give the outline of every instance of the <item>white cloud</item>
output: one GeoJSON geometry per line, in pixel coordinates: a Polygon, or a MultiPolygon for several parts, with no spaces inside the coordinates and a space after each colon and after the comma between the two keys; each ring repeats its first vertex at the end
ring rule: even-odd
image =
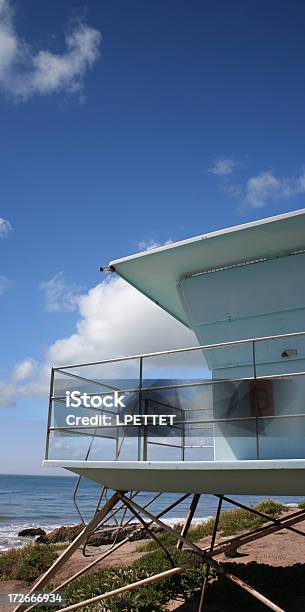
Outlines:
{"type": "Polygon", "coordinates": [[[42,50],[37,53],[32,52],[29,46],[20,39],[14,28],[12,7],[9,0],[0,0],[0,87],[7,93],[15,98],[25,100],[35,94],[45,95],[61,91],[73,92],[81,90],[84,76],[86,72],[99,57],[99,47],[101,39],[100,32],[82,23],[78,23],[70,33],[66,35],[65,40],[66,50],[60,54],[53,53],[47,50],[42,50]]]}
{"type": "Polygon", "coordinates": [[[81,317],[77,324],[76,332],[70,336],[57,341],[48,349],[48,360],[59,364],[93,360],[138,353],[158,351],[194,344],[194,335],[184,326],[120,278],[109,277],[80,298],[78,304],[81,317]]]}
{"type": "Polygon", "coordinates": [[[26,359],[21,362],[17,363],[14,369],[12,378],[16,381],[22,381],[31,378],[36,371],[37,367],[37,363],[31,358],[27,358],[29,359],[26,359]]]}
{"type": "MultiPolygon", "coordinates": [[[[0,237],[5,237],[12,231],[12,227],[9,221],[2,218],[0,218],[0,237]]],[[[1,47],[1,43],[0,41],[0,45],[1,47]]],[[[1,58],[0,61],[1,63],[1,58]]]]}
{"type": "Polygon", "coordinates": [[[108,358],[192,346],[197,344],[194,334],[188,329],[120,278],[109,276],[108,278],[78,298],[79,319],[73,334],[56,341],[47,349],[44,362],[37,366],[33,359],[27,359],[17,365],[9,381],[0,385],[0,405],[10,402],[19,396],[47,396],[51,366],[107,359],[108,358]]]}
{"type": "Polygon", "coordinates": [[[296,178],[276,177],[272,171],[267,171],[248,179],[246,186],[246,194],[244,198],[244,204],[249,207],[254,208],[262,208],[270,201],[275,201],[294,197],[305,192],[305,171],[302,172],[299,177],[296,178]]]}
{"type": "Polygon", "coordinates": [[[233,159],[224,157],[219,157],[214,161],[212,166],[209,167],[208,172],[217,176],[223,177],[232,174],[238,165],[239,165],[237,161],[233,159]]]}
{"type": "Polygon", "coordinates": [[[69,284],[65,281],[63,270],[49,280],[41,283],[40,288],[45,294],[45,309],[50,312],[73,311],[77,309],[79,296],[80,296],[81,288],[74,284],[69,284]]]}
{"type": "Polygon", "coordinates": [[[3,381],[0,381],[0,406],[5,407],[12,407],[16,405],[16,390],[14,384],[10,383],[7,383],[3,381]]]}
{"type": "Polygon", "coordinates": [[[0,276],[0,297],[9,289],[12,283],[11,282],[11,281],[4,276],[0,276]]]}
{"type": "Polygon", "coordinates": [[[297,176],[287,177],[278,176],[271,170],[265,171],[237,183],[231,177],[231,175],[239,163],[233,159],[227,158],[218,158],[209,169],[209,172],[222,179],[218,182],[218,187],[235,199],[240,202],[240,209],[249,208],[262,208],[270,202],[293,198],[301,194],[305,193],[305,167],[297,176]]]}
{"type": "Polygon", "coordinates": [[[153,239],[148,239],[150,240],[143,240],[139,242],[138,241],[137,247],[142,251],[150,250],[163,246],[167,245],[172,244],[173,240],[169,239],[163,243],[161,243],[153,239]]]}

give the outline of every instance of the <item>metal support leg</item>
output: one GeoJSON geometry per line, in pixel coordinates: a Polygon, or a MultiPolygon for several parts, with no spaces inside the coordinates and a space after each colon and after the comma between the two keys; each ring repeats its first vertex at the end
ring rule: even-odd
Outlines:
{"type": "MultiPolygon", "coordinates": [[[[105,505],[93,518],[77,537],[71,543],[68,548],[64,550],[62,554],[47,571],[40,578],[29,591],[29,594],[42,589],[72,555],[77,548],[85,541],[88,536],[105,517],[120,499],[121,496],[119,492],[116,492],[105,505]]],[[[25,608],[24,604],[19,604],[13,611],[17,612],[25,608]]]]}
{"type": "Polygon", "coordinates": [[[172,558],[172,557],[167,549],[164,545],[153,532],[151,529],[146,523],[139,513],[130,505],[124,500],[122,501],[126,504],[126,509],[129,509],[138,520],[141,524],[143,528],[148,534],[157,544],[163,551],[170,563],[172,567],[175,567],[175,564],[172,558]]]}
{"type": "MultiPolygon", "coordinates": [[[[29,593],[37,591],[37,587],[43,587],[71,555],[77,547],[88,535],[90,529],[94,530],[98,522],[101,523],[119,499],[133,511],[145,516],[152,522],[145,526],[149,527],[153,523],[159,524],[166,531],[174,536],[178,542],[182,540],[189,548],[199,556],[201,560],[195,560],[186,566],[176,567],[148,578],[117,589],[61,609],[59,612],[69,612],[113,596],[149,583],[175,573],[182,571],[188,567],[205,564],[214,568],[227,579],[237,585],[275,612],[284,612],[283,609],[236,576],[226,570],[220,563],[215,560],[214,556],[222,552],[236,542],[238,538],[234,538],[228,543],[214,546],[216,537],[223,495],[219,502],[210,548],[203,549],[159,519],[179,503],[180,503],[190,495],[185,495],[162,511],[157,517],[120,492],[116,492],[78,537],[48,571],[38,581],[29,593]]],[[[251,541],[292,525],[304,519],[305,510],[301,510],[288,517],[279,524],[272,524],[245,534],[244,540],[251,541]]],[[[90,569],[109,554],[110,550],[65,581],[61,587],[56,587],[56,591],[90,569]]],[[[19,605],[14,612],[24,609],[25,605],[19,605]]],[[[124,542],[116,544],[113,549],[119,548],[124,542]]],[[[37,604],[27,607],[28,612],[37,604]]],[[[140,532],[144,527],[139,527],[140,532]]]]}
{"type": "MultiPolygon", "coordinates": [[[[212,558],[211,553],[203,550],[192,542],[187,538],[178,533],[168,525],[158,519],[148,511],[144,509],[133,501],[131,501],[122,494],[121,495],[121,500],[125,499],[131,506],[135,507],[138,512],[142,513],[152,520],[152,521],[161,526],[168,532],[174,535],[178,539],[176,540],[182,539],[184,543],[188,545],[188,547],[196,553],[200,555],[202,562],[208,563],[229,580],[237,585],[275,612],[285,612],[284,610],[275,604],[255,589],[231,573],[226,571],[222,567],[219,563],[212,558]]],[[[276,529],[276,526],[271,526],[275,529],[276,529]]]]}
{"type": "MultiPolygon", "coordinates": [[[[219,521],[222,504],[222,496],[219,496],[219,500],[215,520],[212,537],[211,539],[210,550],[209,552],[212,554],[214,548],[217,532],[219,521]]],[[[202,611],[204,604],[204,599],[207,586],[208,582],[210,566],[208,563],[205,570],[205,574],[202,587],[200,599],[198,610],[198,612],[202,611]]]]}
{"type": "MultiPolygon", "coordinates": [[[[111,545],[109,549],[104,553],[96,558],[90,563],[85,567],[80,570],[65,581],[56,587],[52,592],[57,592],[88,571],[97,564],[118,549],[128,542],[129,542],[132,536],[130,535],[120,542],[114,545],[115,546],[111,545]]],[[[174,508],[187,498],[189,495],[188,493],[177,500],[160,512],[157,516],[158,519],[165,515],[174,508]]],[[[144,507],[144,509],[152,503],[161,494],[157,494],[144,507]]],[[[134,533],[134,535],[143,531],[143,527],[139,527],[134,533]]],[[[153,524],[152,520],[148,525],[148,527],[153,524]]]]}
{"type": "MultiPolygon", "coordinates": [[[[200,494],[194,494],[191,502],[190,506],[185,522],[181,531],[181,536],[186,536],[188,532],[190,526],[200,498],[200,494]]],[[[177,544],[177,550],[182,550],[183,544],[182,540],[179,540],[177,544]]]]}
{"type": "Polygon", "coordinates": [[[159,519],[151,513],[140,506],[133,500],[128,499],[124,494],[120,494],[120,497],[126,504],[131,509],[133,508],[148,518],[153,522],[157,524],[163,528],[167,532],[173,535],[177,540],[181,539],[184,543],[188,545],[191,550],[200,555],[204,562],[207,558],[208,554],[204,551],[198,546],[176,531],[171,527],[159,519]]]}

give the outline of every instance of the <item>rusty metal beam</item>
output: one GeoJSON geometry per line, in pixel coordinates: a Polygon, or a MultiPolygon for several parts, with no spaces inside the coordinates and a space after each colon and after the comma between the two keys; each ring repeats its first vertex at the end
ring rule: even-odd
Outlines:
{"type": "MultiPolygon", "coordinates": [[[[149,518],[161,526],[168,532],[175,536],[177,540],[181,539],[185,543],[195,552],[200,555],[203,561],[208,563],[225,577],[239,586],[268,607],[275,612],[285,612],[284,610],[272,602],[267,598],[252,587],[231,573],[225,571],[222,567],[216,560],[212,558],[211,554],[206,551],[201,549],[185,537],[178,533],[168,525],[167,525],[155,517],[149,512],[140,507],[137,503],[126,498],[124,494],[119,495],[123,501],[125,499],[127,505],[133,506],[139,511],[140,511],[149,518]]],[[[274,530],[283,528],[280,526],[271,525],[274,530]]],[[[296,521],[301,519],[298,517],[294,517],[295,522],[296,521]]]]}
{"type": "MultiPolygon", "coordinates": [[[[219,496],[219,501],[217,509],[212,536],[209,551],[212,555],[214,547],[217,533],[219,521],[222,504],[222,496],[219,496]]],[[[198,610],[198,612],[202,611],[204,604],[204,599],[206,590],[208,583],[210,564],[206,564],[205,574],[202,586],[200,600],[198,610]]]]}
{"type": "MultiPolygon", "coordinates": [[[[199,501],[201,496],[200,494],[194,494],[192,499],[188,513],[186,517],[185,522],[181,531],[181,535],[186,536],[188,532],[190,526],[195,512],[199,501]]],[[[183,544],[182,540],[179,540],[177,544],[177,550],[182,550],[183,546],[183,544]]]]}
{"type": "MultiPolygon", "coordinates": [[[[105,505],[93,518],[75,539],[71,543],[68,548],[63,551],[62,555],[58,557],[51,567],[42,575],[29,591],[28,594],[29,595],[42,589],[65,563],[67,559],[69,559],[77,548],[85,541],[87,537],[111,510],[120,499],[122,495],[118,492],[115,492],[114,494],[105,505]]],[[[14,609],[14,612],[18,612],[28,606],[21,604],[14,609]]]]}
{"type": "MultiPolygon", "coordinates": [[[[215,520],[215,524],[211,542],[209,549],[202,549],[187,538],[159,519],[160,517],[188,496],[184,496],[167,508],[156,517],[121,492],[116,492],[112,497],[79,535],[56,561],[50,569],[38,580],[29,593],[37,592],[37,588],[42,588],[73,553],[76,548],[87,538],[89,531],[93,531],[120,499],[137,517],[143,524],[137,531],[147,528],[153,523],[159,524],[166,531],[185,544],[195,553],[199,555],[201,559],[182,566],[177,567],[103,594],[61,609],[59,612],[69,612],[133,589],[182,571],[196,565],[207,563],[206,580],[209,566],[213,567],[226,578],[240,587],[275,612],[284,612],[280,607],[255,589],[230,572],[226,571],[213,557],[232,548],[258,539],[291,526],[305,519],[305,509],[296,512],[289,516],[265,526],[233,538],[228,542],[215,546],[217,527],[220,514],[221,504],[220,502],[215,520]],[[151,520],[147,525],[140,515],[144,515],[151,520]]],[[[81,570],[55,590],[61,588],[95,565],[109,554],[127,542],[130,538],[128,538],[114,546],[103,555],[81,570]]],[[[19,605],[14,612],[24,609],[25,605],[19,605]]],[[[266,519],[271,518],[263,514],[266,519]]],[[[152,537],[150,529],[148,534],[152,537]]]]}
{"type": "MultiPolygon", "coordinates": [[[[122,546],[132,539],[130,535],[123,540],[119,542],[106,551],[101,555],[96,558],[90,563],[86,566],[80,570],[58,586],[51,592],[56,592],[69,584],[77,578],[84,574],[89,570],[122,546]]],[[[186,494],[168,506],[156,516],[160,518],[166,514],[189,496],[189,494],[186,494]]],[[[133,535],[140,532],[144,530],[144,527],[139,527],[134,533],[133,535]]],[[[147,525],[149,526],[154,522],[152,521],[147,525]]],[[[143,507],[145,508],[150,504],[147,504],[143,507]]],[[[29,611],[32,608],[28,608],[29,611]]],[[[156,498],[154,496],[153,500],[156,498]]]]}

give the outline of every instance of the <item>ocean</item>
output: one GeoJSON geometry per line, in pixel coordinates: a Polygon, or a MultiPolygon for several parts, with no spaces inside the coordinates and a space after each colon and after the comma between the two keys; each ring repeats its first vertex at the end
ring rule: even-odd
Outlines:
{"type": "MultiPolygon", "coordinates": [[[[76,524],[80,522],[79,517],[74,506],[72,496],[76,482],[75,478],[71,477],[16,475],[0,475],[0,552],[10,548],[23,546],[28,539],[18,537],[18,532],[22,529],[33,526],[43,528],[47,533],[58,526],[76,524]]],[[[90,480],[82,479],[78,497],[79,505],[85,520],[89,520],[94,512],[101,488],[90,480]]],[[[207,519],[215,514],[218,499],[210,495],[202,495],[194,520],[207,519]]],[[[179,521],[184,517],[188,507],[189,499],[184,502],[165,516],[172,523],[179,521]]],[[[179,496],[165,493],[151,507],[152,512],[156,513],[175,500],[179,496]]],[[[230,496],[247,505],[256,504],[267,496],[230,496]]],[[[296,506],[304,497],[277,497],[281,502],[290,506],[296,506]]],[[[140,505],[146,504],[152,494],[141,493],[137,499],[140,505]]],[[[224,502],[223,509],[233,507],[224,502]]]]}

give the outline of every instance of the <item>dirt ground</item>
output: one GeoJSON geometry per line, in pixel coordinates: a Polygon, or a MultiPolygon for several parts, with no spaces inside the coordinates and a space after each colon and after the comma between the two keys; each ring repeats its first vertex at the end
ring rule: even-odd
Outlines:
{"type": "MultiPolygon", "coordinates": [[[[259,564],[263,564],[272,567],[289,567],[295,564],[304,564],[304,580],[305,578],[305,538],[298,534],[285,530],[279,532],[266,536],[257,541],[246,544],[238,549],[239,556],[233,559],[229,559],[222,555],[217,556],[218,561],[245,564],[255,561],[259,564]]],[[[71,558],[58,573],[52,584],[58,585],[91,562],[94,558],[107,550],[109,546],[102,546],[97,548],[89,547],[86,552],[92,556],[88,558],[84,557],[81,550],[77,550],[71,558]]],[[[140,541],[127,543],[98,564],[91,571],[97,571],[104,567],[114,567],[131,564],[135,560],[141,557],[143,553],[137,552],[140,541]]],[[[26,584],[22,582],[0,582],[1,612],[7,612],[13,609],[4,601],[6,593],[26,591],[26,584]]],[[[197,610],[199,597],[195,596],[186,602],[178,599],[170,603],[167,609],[171,611],[186,612],[197,610]]],[[[288,598],[285,610],[292,612],[300,612],[305,609],[305,599],[296,593],[288,598]]],[[[249,607],[245,610],[239,612],[254,612],[263,610],[267,608],[258,603],[249,595],[249,607]]],[[[214,602],[205,607],[205,612],[226,612],[225,604],[214,602]]],[[[197,542],[202,548],[209,547],[210,537],[206,537],[197,542]]],[[[305,534],[305,520],[295,526],[305,534]]],[[[219,537],[216,543],[224,539],[219,537]]],[[[291,510],[286,514],[292,514],[291,510]]]]}

